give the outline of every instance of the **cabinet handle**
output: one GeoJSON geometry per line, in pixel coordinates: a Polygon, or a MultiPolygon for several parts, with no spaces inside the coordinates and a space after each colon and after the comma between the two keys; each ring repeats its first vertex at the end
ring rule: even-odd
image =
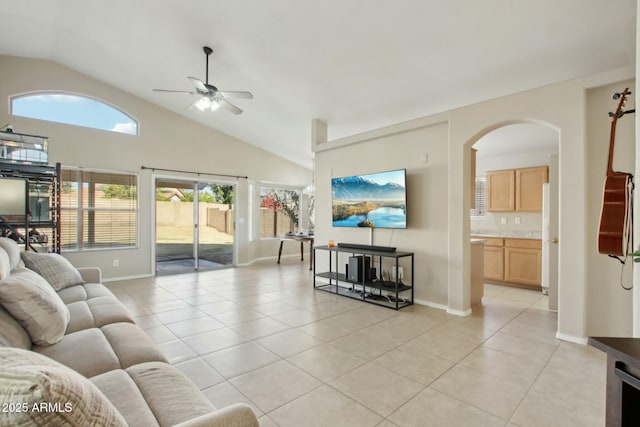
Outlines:
{"type": "Polygon", "coordinates": [[[615,363],[615,375],[619,378],[624,382],[632,386],[638,390],[640,390],[640,379],[629,373],[624,370],[624,363],[619,361],[615,363]]]}

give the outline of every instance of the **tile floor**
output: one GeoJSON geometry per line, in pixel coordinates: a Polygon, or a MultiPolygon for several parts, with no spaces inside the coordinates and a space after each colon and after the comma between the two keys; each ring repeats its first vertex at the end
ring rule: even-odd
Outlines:
{"type": "Polygon", "coordinates": [[[109,287],[124,302],[171,363],[187,375],[218,408],[241,401],[252,406],[264,426],[603,426],[605,409],[605,356],[601,351],[555,339],[556,315],[546,310],[547,298],[533,291],[486,285],[483,306],[475,308],[471,317],[455,317],[440,310],[416,305],[396,311],[313,290],[311,274],[304,263],[285,259],[280,265],[264,262],[248,267],[110,283],[109,287]]]}

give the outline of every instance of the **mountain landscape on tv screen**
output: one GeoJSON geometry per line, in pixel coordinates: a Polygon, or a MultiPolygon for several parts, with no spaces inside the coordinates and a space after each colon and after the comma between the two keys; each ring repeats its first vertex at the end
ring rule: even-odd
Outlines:
{"type": "Polygon", "coordinates": [[[369,227],[392,228],[406,228],[406,195],[404,185],[396,182],[377,182],[362,176],[349,177],[332,179],[332,195],[333,203],[332,210],[333,226],[340,227],[369,227]]]}
{"type": "Polygon", "coordinates": [[[354,176],[343,178],[333,178],[332,185],[333,198],[345,201],[362,201],[367,200],[371,201],[380,200],[404,200],[405,196],[405,190],[402,185],[392,182],[384,184],[380,184],[360,176],[354,176]]]}

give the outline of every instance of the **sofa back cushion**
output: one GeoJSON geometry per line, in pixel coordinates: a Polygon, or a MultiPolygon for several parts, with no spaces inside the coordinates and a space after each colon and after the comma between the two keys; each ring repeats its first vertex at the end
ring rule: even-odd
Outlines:
{"type": "Polygon", "coordinates": [[[0,425],[53,425],[87,426],[91,425],[119,427],[127,425],[122,416],[95,385],[75,371],[44,356],[30,351],[12,348],[0,348],[0,400],[9,410],[0,412],[0,425]]]}
{"type": "Polygon", "coordinates": [[[84,283],[83,279],[78,270],[64,257],[56,253],[22,252],[22,258],[27,268],[34,271],[46,279],[46,280],[57,291],[68,287],[84,283]]]}
{"type": "Polygon", "coordinates": [[[70,319],[70,312],[61,299],[50,285],[39,274],[27,269],[19,269],[13,271],[11,275],[0,283],[0,303],[28,332],[33,343],[43,346],[54,344],[61,340],[64,335],[70,319]]]}
{"type": "Polygon", "coordinates": [[[21,263],[20,249],[17,242],[9,238],[4,237],[0,237],[0,248],[4,249],[9,257],[11,270],[15,269],[19,267],[21,263]]]}
{"type": "Polygon", "coordinates": [[[25,329],[8,313],[0,306],[0,347],[15,347],[25,349],[31,349],[32,345],[31,338],[25,329]]]}
{"type": "Polygon", "coordinates": [[[0,281],[4,280],[6,278],[10,275],[11,270],[11,266],[10,259],[6,251],[0,247],[0,281]]]}

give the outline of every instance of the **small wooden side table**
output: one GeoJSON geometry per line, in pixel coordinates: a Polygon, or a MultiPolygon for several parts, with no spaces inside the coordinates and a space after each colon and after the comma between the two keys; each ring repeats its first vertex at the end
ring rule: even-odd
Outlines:
{"type": "Polygon", "coordinates": [[[277,263],[279,264],[280,262],[283,246],[284,241],[300,241],[301,262],[304,260],[304,242],[309,242],[310,248],[309,265],[309,269],[312,270],[313,262],[313,255],[314,237],[307,235],[286,234],[279,236],[280,240],[278,259],[277,263]]]}

